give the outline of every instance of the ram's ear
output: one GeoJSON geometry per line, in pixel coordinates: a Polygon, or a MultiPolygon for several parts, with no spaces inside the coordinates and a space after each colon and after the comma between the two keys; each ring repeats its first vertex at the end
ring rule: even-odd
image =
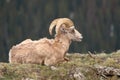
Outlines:
{"type": "Polygon", "coordinates": [[[65,24],[62,24],[60,28],[61,33],[67,33],[66,26],[65,24]]]}

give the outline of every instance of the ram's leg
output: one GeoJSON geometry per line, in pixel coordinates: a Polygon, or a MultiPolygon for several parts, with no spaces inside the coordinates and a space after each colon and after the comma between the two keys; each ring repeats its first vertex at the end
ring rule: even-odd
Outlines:
{"type": "Polygon", "coordinates": [[[64,57],[64,61],[70,61],[70,59],[66,57],[64,57]]]}
{"type": "Polygon", "coordinates": [[[52,65],[56,64],[56,59],[54,58],[46,58],[44,62],[44,65],[48,66],[52,66],[52,65]]]}

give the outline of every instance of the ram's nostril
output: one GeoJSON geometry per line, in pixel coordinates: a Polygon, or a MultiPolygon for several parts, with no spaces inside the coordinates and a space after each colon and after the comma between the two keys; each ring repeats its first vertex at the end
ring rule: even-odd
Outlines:
{"type": "Polygon", "coordinates": [[[83,36],[81,36],[81,39],[83,39],[83,36]]]}

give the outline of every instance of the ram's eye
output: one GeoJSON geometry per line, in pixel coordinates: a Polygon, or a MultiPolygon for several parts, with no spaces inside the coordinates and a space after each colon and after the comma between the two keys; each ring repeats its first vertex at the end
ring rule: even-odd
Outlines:
{"type": "Polygon", "coordinates": [[[72,28],[71,33],[74,33],[76,31],[73,29],[72,28]]]}

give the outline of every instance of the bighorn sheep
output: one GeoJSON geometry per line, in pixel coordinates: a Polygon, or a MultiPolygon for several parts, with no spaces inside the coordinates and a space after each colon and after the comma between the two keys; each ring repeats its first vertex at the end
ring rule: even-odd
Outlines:
{"type": "Polygon", "coordinates": [[[60,62],[67,60],[69,59],[65,57],[65,56],[68,50],[71,43],[71,41],[81,41],[82,37],[82,35],[75,29],[74,24],[70,19],[66,18],[60,18],[53,20],[53,21],[50,26],[49,28],[49,32],[51,36],[52,35],[52,31],[55,26],[56,28],[55,27],[56,36],[55,34],[55,39],[50,39],[44,38],[37,40],[32,41],[31,39],[28,39],[15,46],[14,46],[10,49],[9,56],[9,62],[12,63],[26,63],[39,64],[43,64],[49,66],[49,65],[53,65],[60,62]]]}

